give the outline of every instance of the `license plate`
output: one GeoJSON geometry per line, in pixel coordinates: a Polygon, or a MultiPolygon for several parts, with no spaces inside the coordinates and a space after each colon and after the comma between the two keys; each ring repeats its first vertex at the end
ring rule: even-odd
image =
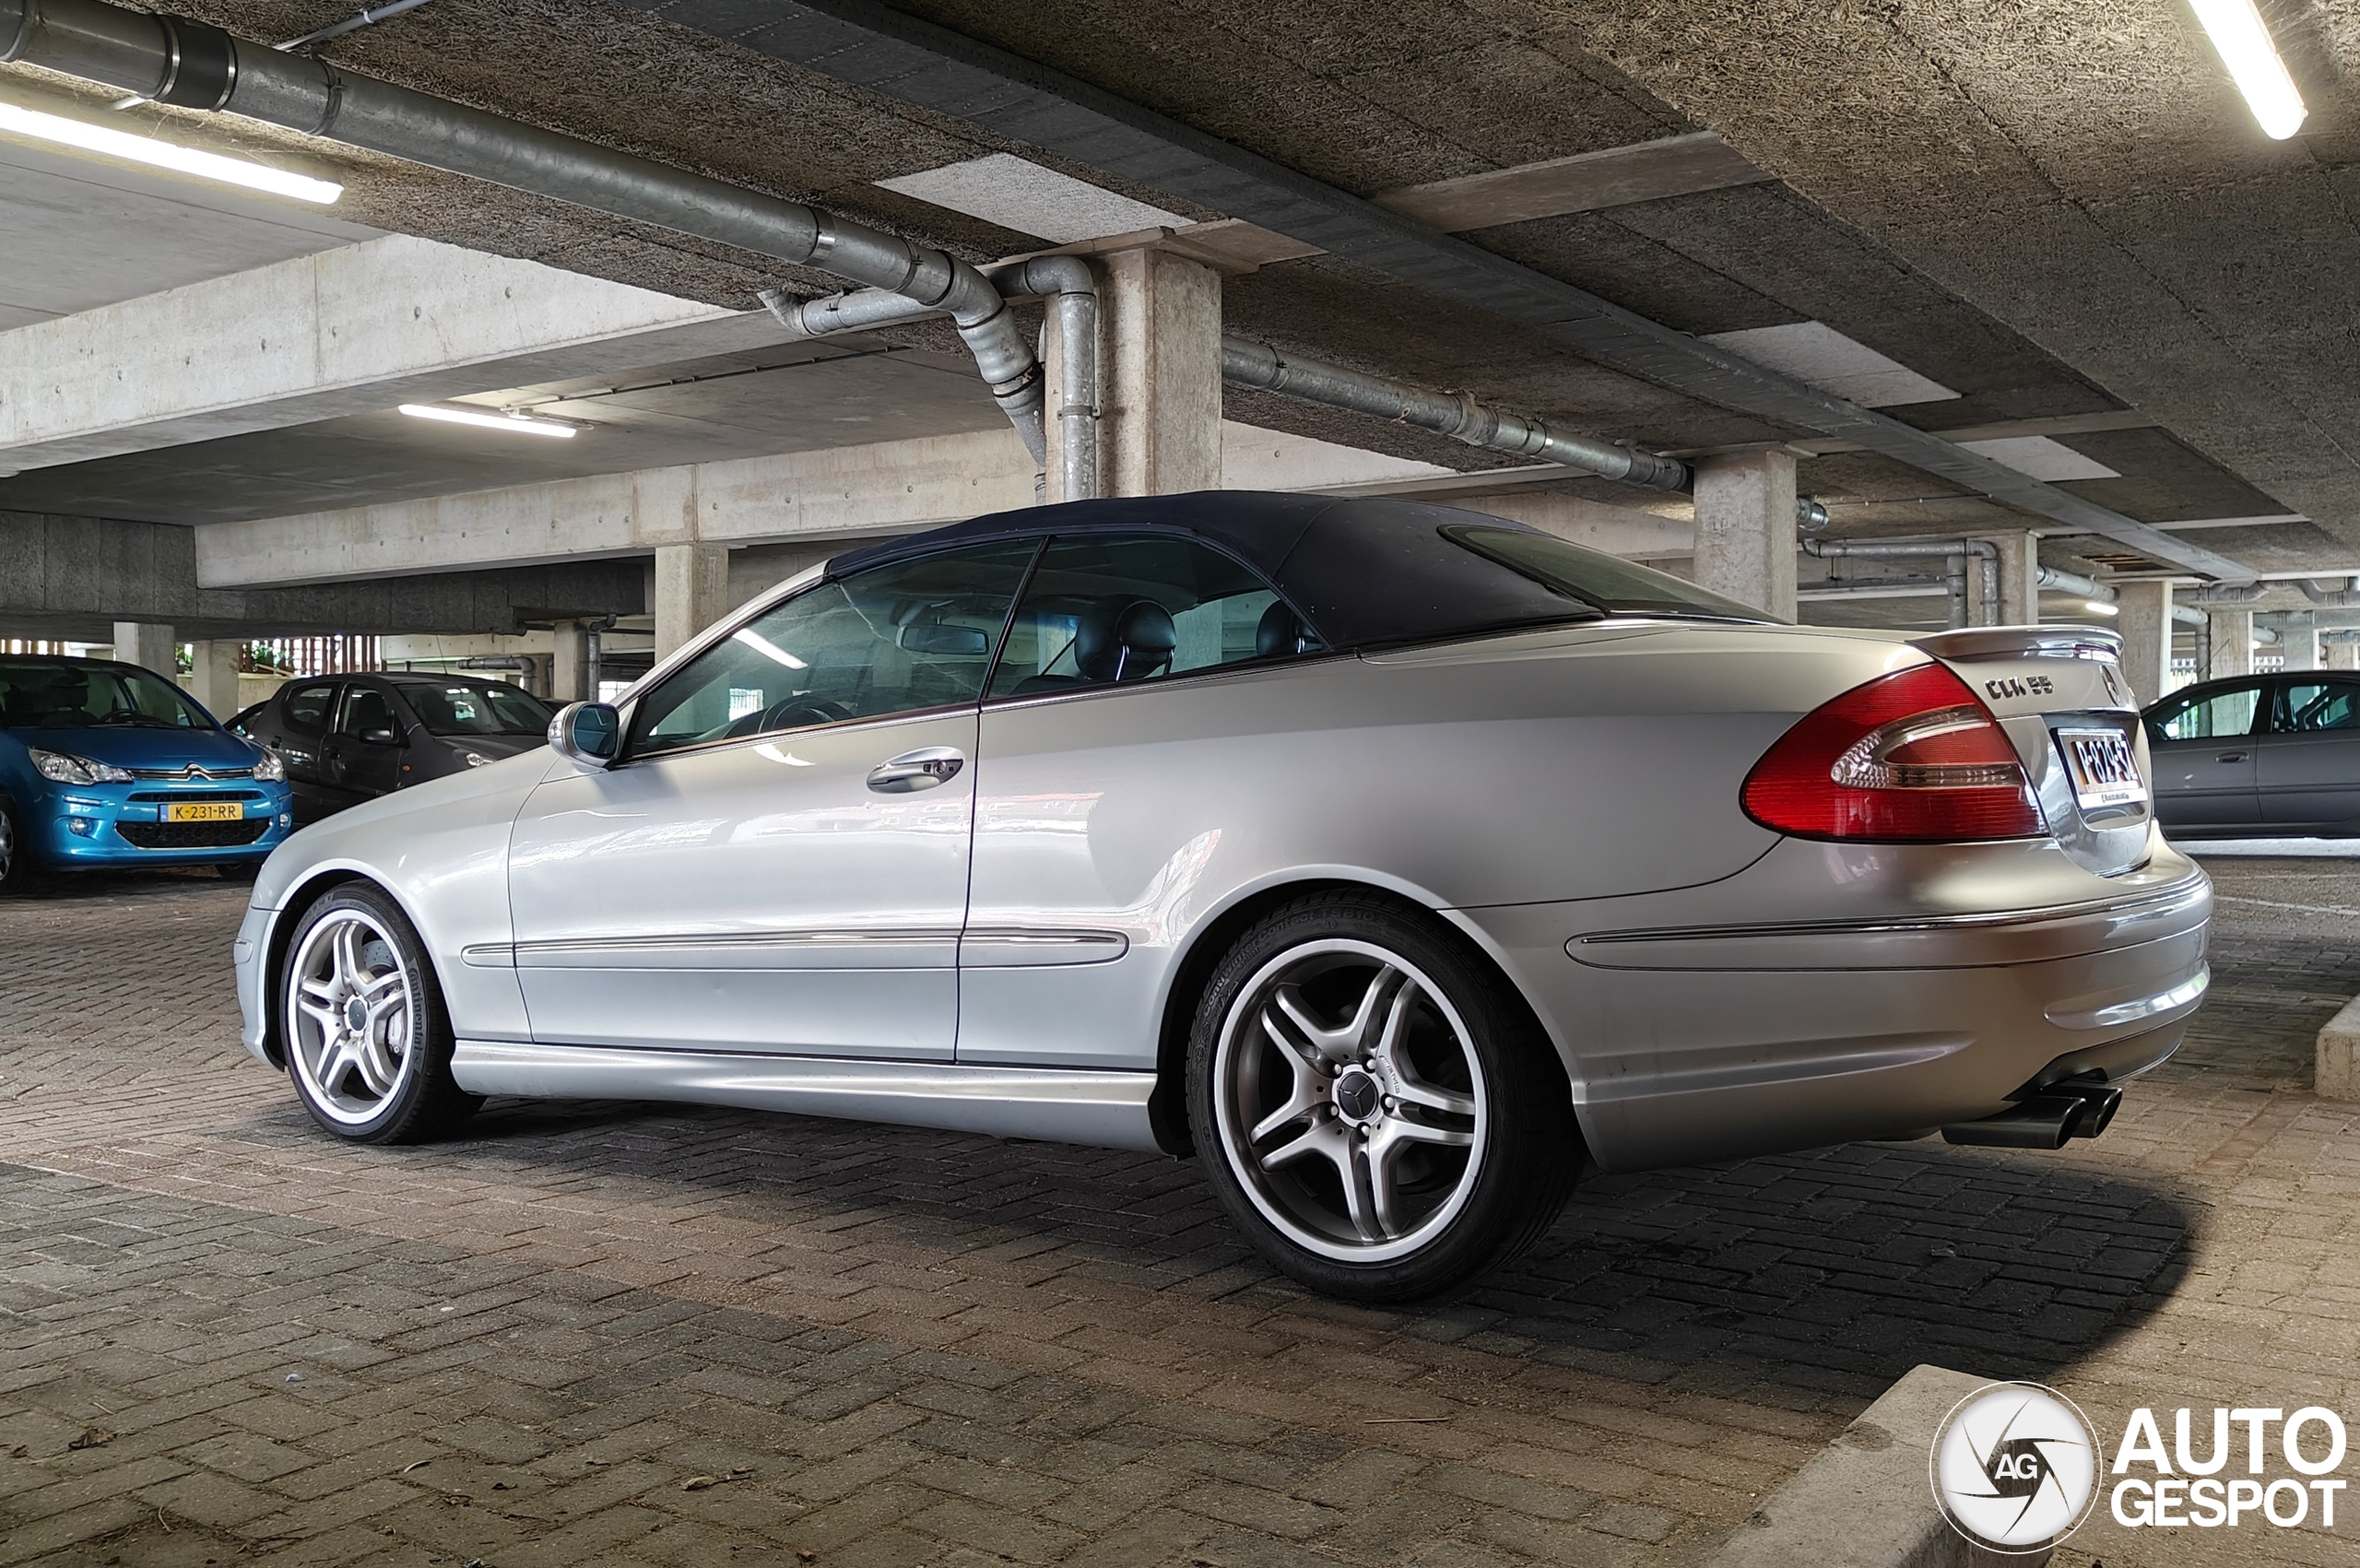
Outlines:
{"type": "Polygon", "coordinates": [[[234,802],[215,803],[185,803],[166,805],[164,819],[169,822],[231,821],[242,819],[243,807],[234,802]]]}
{"type": "Polygon", "coordinates": [[[2148,789],[2139,774],[2134,749],[2127,737],[2113,729],[2059,729],[2055,735],[2073,782],[2078,804],[2084,808],[2115,807],[2144,803],[2148,798],[2148,789]]]}

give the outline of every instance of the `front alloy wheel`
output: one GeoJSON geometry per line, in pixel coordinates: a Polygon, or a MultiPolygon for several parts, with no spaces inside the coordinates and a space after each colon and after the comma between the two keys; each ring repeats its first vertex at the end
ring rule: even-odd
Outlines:
{"type": "Polygon", "coordinates": [[[1508,1259],[1539,1236],[1564,1204],[1581,1150],[1565,1081],[1548,1043],[1501,977],[1427,917],[1370,894],[1319,894],[1280,910],[1248,931],[1219,969],[1199,1014],[1191,1054],[1192,1122],[1217,1195],[1268,1258],[1290,1274],[1326,1292],[1373,1301],[1410,1299],[1448,1290],[1508,1259]]]}
{"type": "Polygon", "coordinates": [[[289,945],[283,973],[283,1039],[300,1097],[313,1118],[328,1130],[355,1142],[402,1142],[427,1136],[467,1114],[478,1102],[458,1091],[449,1079],[450,1040],[438,987],[412,927],[383,892],[354,883],[329,892],[308,911],[289,945]]]}

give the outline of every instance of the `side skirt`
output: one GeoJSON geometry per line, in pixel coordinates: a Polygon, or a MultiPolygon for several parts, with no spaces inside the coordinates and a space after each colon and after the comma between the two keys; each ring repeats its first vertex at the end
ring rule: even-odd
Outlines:
{"type": "Polygon", "coordinates": [[[800,1056],[485,1042],[461,1039],[455,1044],[451,1071],[460,1088],[476,1094],[570,1099],[664,1100],[942,1128],[995,1136],[1158,1151],[1146,1107],[1157,1081],[1150,1072],[1072,1071],[800,1056]]]}

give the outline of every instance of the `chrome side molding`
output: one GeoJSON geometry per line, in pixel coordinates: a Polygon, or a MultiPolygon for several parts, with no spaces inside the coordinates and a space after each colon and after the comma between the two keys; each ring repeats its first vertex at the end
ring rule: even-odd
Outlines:
{"type": "Polygon", "coordinates": [[[472,1093],[564,1098],[678,1101],[1151,1151],[1158,1150],[1147,1111],[1157,1079],[1152,1072],[1073,1071],[841,1058],[493,1042],[460,1039],[455,1044],[451,1069],[459,1087],[472,1093]]]}

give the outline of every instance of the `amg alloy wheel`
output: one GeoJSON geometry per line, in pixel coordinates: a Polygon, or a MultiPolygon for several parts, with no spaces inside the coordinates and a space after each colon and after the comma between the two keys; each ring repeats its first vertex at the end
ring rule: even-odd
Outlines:
{"type": "Polygon", "coordinates": [[[452,1043],[435,980],[413,931],[391,901],[372,888],[355,884],[335,890],[311,906],[290,943],[282,974],[282,1026],[291,1074],[306,1109],[322,1126],[354,1142],[403,1142],[430,1135],[471,1112],[478,1102],[457,1090],[448,1076],[452,1043]]]}
{"type": "Polygon", "coordinates": [[[1504,1260],[1534,1239],[1561,1208],[1580,1157],[1568,1091],[1547,1043],[1501,983],[1450,937],[1382,899],[1344,894],[1313,897],[1268,917],[1243,938],[1214,978],[1192,1045],[1192,1098],[1198,1144],[1225,1205],[1277,1265],[1319,1290],[1371,1300],[1406,1299],[1446,1290],[1504,1260]]]}

